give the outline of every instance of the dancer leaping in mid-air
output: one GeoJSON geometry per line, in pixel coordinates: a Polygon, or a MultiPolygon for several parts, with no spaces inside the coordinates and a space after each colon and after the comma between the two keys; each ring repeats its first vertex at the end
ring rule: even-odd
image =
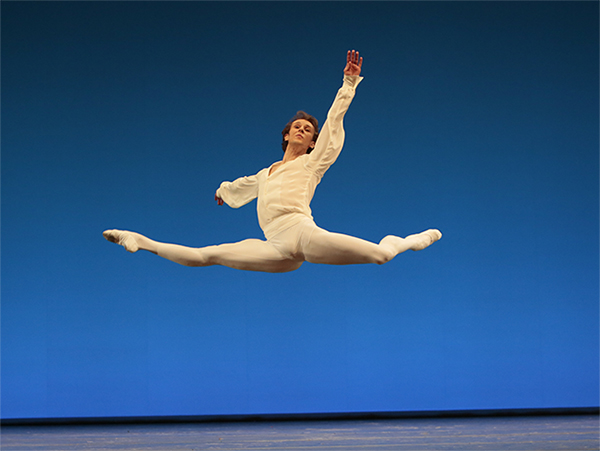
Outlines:
{"type": "Polygon", "coordinates": [[[248,239],[241,242],[194,248],[154,241],[138,233],[118,230],[107,230],[103,234],[107,240],[124,246],[127,251],[147,250],[164,258],[186,266],[200,266],[221,265],[237,269],[270,272],[286,272],[298,269],[304,261],[336,265],[370,263],[384,264],[394,258],[397,254],[410,250],[422,250],[441,238],[441,233],[435,228],[403,238],[391,235],[385,237],[377,244],[347,235],[329,232],[318,227],[313,220],[309,206],[316,188],[326,171],[336,160],[342,149],[344,139],[343,118],[355,94],[355,89],[362,80],[360,76],[363,59],[355,50],[348,52],[343,81],[320,133],[315,118],[301,111],[295,115],[282,132],[284,154],[283,159],[262,170],[255,175],[240,178],[232,182],[223,182],[215,193],[215,200],[222,206],[224,202],[233,208],[238,208],[257,198],[258,220],[267,240],[248,239]]]}

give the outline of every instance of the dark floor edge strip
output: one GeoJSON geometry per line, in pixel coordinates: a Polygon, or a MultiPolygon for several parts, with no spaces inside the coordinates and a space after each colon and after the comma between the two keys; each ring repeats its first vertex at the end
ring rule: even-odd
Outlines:
{"type": "Polygon", "coordinates": [[[306,421],[366,420],[403,419],[467,418],[531,416],[599,415],[600,407],[579,407],[577,408],[551,408],[505,409],[459,410],[425,411],[354,412],[274,414],[205,415],[177,416],[140,416],[118,417],[73,417],[43,418],[9,418],[0,420],[0,426],[82,425],[131,424],[192,423],[261,422],[306,421]]]}

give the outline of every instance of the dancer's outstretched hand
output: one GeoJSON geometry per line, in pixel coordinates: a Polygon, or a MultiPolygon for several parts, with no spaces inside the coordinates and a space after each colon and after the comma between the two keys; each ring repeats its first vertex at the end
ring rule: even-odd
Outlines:
{"type": "Polygon", "coordinates": [[[348,51],[347,56],[347,63],[344,69],[344,75],[360,75],[363,61],[363,57],[359,57],[359,52],[354,50],[348,51]]]}
{"type": "Polygon", "coordinates": [[[220,207],[221,206],[225,203],[224,202],[223,199],[217,196],[217,194],[215,194],[215,199],[220,207]]]}

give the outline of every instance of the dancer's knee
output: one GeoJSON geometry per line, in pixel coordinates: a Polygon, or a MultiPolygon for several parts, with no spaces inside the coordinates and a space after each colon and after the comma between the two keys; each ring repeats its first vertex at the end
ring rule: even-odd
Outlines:
{"type": "Polygon", "coordinates": [[[293,271],[299,268],[302,264],[302,260],[290,258],[285,258],[266,243],[258,240],[248,240],[238,243],[212,246],[196,249],[198,258],[191,262],[191,266],[205,266],[218,265],[240,270],[275,273],[283,273],[293,271]]]}
{"type": "Polygon", "coordinates": [[[205,254],[201,248],[185,248],[181,246],[166,247],[164,246],[159,248],[158,255],[181,265],[189,267],[200,267],[212,265],[216,263],[210,261],[210,258],[205,254]]]}
{"type": "Polygon", "coordinates": [[[209,263],[208,260],[204,259],[184,259],[182,260],[177,262],[184,266],[191,267],[201,267],[210,266],[214,264],[215,263],[209,263]]]}
{"type": "Polygon", "coordinates": [[[385,264],[386,263],[392,260],[395,256],[395,254],[390,250],[378,248],[378,250],[374,253],[373,257],[374,261],[373,262],[379,265],[385,264]]]}
{"type": "Polygon", "coordinates": [[[186,266],[195,267],[204,267],[216,265],[227,266],[227,255],[223,256],[219,245],[212,245],[193,249],[193,253],[190,254],[190,258],[188,262],[186,262],[186,266]]]}

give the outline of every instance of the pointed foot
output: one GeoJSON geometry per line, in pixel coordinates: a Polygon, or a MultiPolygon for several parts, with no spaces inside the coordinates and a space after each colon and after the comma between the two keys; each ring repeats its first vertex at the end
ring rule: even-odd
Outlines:
{"type": "Polygon", "coordinates": [[[429,246],[440,239],[442,238],[442,234],[439,230],[435,229],[430,229],[423,232],[407,237],[407,239],[410,238],[414,240],[415,244],[411,246],[411,250],[417,251],[422,250],[429,246]]]}
{"type": "Polygon", "coordinates": [[[127,251],[132,253],[136,252],[139,248],[136,240],[132,233],[132,232],[118,230],[112,229],[114,230],[107,230],[103,232],[104,238],[111,242],[118,244],[124,247],[127,251]]]}

